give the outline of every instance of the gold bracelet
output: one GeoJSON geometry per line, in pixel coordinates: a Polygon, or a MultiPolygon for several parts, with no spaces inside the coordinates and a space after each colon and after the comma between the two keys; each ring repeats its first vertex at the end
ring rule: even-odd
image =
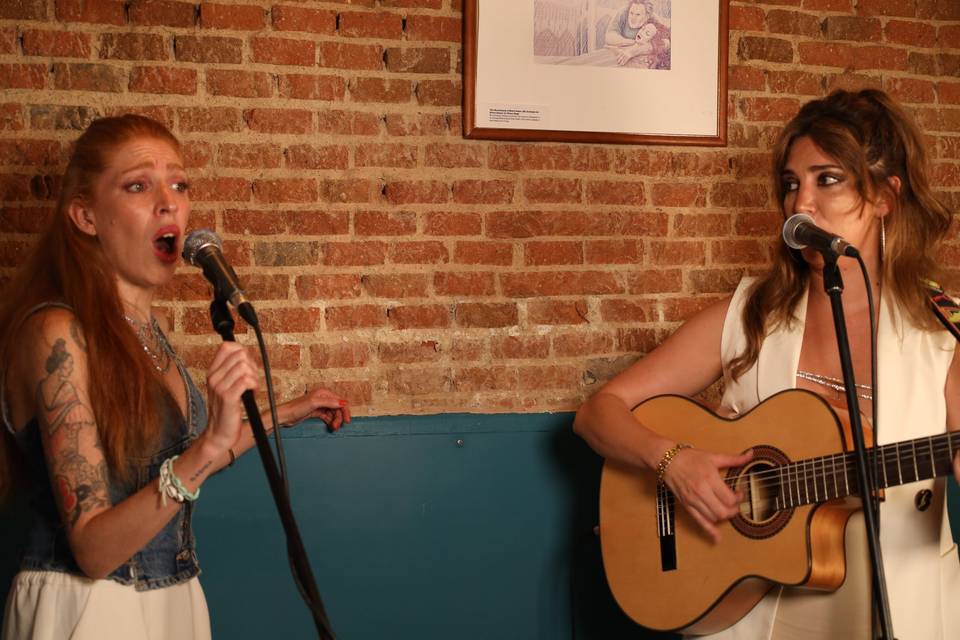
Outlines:
{"type": "Polygon", "coordinates": [[[667,470],[671,463],[681,450],[687,448],[692,448],[692,444],[683,443],[679,443],[666,451],[657,466],[656,472],[658,485],[662,485],[664,482],[664,477],[667,470]]]}

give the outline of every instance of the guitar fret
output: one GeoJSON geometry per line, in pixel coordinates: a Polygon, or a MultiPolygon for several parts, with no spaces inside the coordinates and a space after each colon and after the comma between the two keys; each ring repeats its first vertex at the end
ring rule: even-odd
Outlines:
{"type": "Polygon", "coordinates": [[[785,501],[784,494],[783,472],[782,467],[778,467],[777,470],[779,482],[779,494],[776,500],[776,504],[777,510],[782,510],[785,501]]]}
{"type": "Polygon", "coordinates": [[[913,459],[914,473],[915,471],[914,481],[920,480],[920,476],[917,462],[916,443],[915,441],[911,441],[911,447],[913,459]]]}
{"type": "Polygon", "coordinates": [[[897,466],[899,481],[900,486],[904,483],[903,479],[899,443],[895,443],[894,447],[895,447],[897,466]]]}
{"type": "Polygon", "coordinates": [[[795,475],[795,480],[797,500],[797,507],[803,504],[800,493],[799,475],[799,471],[796,464],[790,466],[794,467],[795,475]]]}
{"type": "Polygon", "coordinates": [[[844,468],[843,466],[844,475],[845,495],[850,495],[849,483],[848,472],[848,463],[846,459],[844,461],[844,468]]]}
{"type": "Polygon", "coordinates": [[[929,453],[931,465],[931,476],[935,476],[936,472],[936,462],[934,456],[934,447],[933,438],[931,435],[928,439],[929,453]]]}
{"type": "Polygon", "coordinates": [[[814,502],[820,502],[817,489],[816,478],[817,480],[816,471],[816,458],[812,462],[814,475],[813,479],[814,493],[814,502]]]}
{"type": "Polygon", "coordinates": [[[884,487],[888,487],[889,483],[887,475],[887,467],[885,459],[885,453],[886,447],[881,447],[880,449],[882,470],[883,470],[883,475],[884,487]]]}

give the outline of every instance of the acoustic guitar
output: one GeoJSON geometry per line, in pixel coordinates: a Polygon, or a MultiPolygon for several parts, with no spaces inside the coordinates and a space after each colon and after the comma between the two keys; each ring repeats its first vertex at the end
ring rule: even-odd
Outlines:
{"type": "MultiPolygon", "coordinates": [[[[724,419],[694,401],[678,396],[659,396],[643,402],[633,411],[637,420],[658,434],[707,450],[736,456],[752,448],[755,457],[744,467],[725,469],[725,482],[745,496],[736,517],[719,525],[722,541],[714,545],[665,486],[658,486],[654,473],[610,460],[603,465],[600,493],[600,535],[604,568],[611,591],[623,611],[638,624],[651,629],[706,635],[725,629],[744,617],[776,583],[833,591],[841,585],[845,577],[844,530],[848,518],[860,505],[857,474],[848,425],[817,395],[801,389],[778,393],[737,419],[724,419]]],[[[960,432],[952,432],[868,449],[867,458],[879,490],[952,473],[951,460],[960,443],[960,432]]]]}

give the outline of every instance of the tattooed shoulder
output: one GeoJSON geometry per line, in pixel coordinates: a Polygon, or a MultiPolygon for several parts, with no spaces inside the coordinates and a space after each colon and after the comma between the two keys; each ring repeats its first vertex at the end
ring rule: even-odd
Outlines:
{"type": "Polygon", "coordinates": [[[85,352],[87,351],[87,345],[81,326],[75,317],[71,319],[69,328],[70,334],[76,344],[85,352]]]}

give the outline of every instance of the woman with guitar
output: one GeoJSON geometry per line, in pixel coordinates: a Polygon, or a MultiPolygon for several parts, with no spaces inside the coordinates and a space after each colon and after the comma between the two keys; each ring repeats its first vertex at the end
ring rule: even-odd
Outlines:
{"type": "MultiPolygon", "coordinates": [[[[610,381],[579,409],[573,427],[606,461],[601,492],[601,537],[608,580],[621,607],[642,626],[734,639],[871,638],[871,580],[865,532],[843,426],[847,408],[829,296],[824,292],[822,254],[809,248],[795,251],[780,241],[771,269],[760,278],[745,277],[734,294],[698,312],[661,345],[610,381]],[[717,416],[669,394],[695,396],[722,378],[723,395],[717,416]]],[[[936,277],[935,249],[947,232],[952,215],[930,191],[924,138],[906,114],[882,91],[838,92],[806,104],[783,130],[773,151],[775,191],[782,215],[808,214],[815,225],[858,248],[868,272],[877,309],[878,375],[872,380],[868,293],[855,260],[840,258],[843,298],[859,404],[868,443],[875,441],[881,543],[894,632],[900,640],[960,637],[960,564],[945,513],[943,474],[960,474],[950,429],[960,428],[960,361],[955,340],[932,312],[928,277],[936,277]],[[876,434],[872,429],[872,382],[876,382],[878,414],[876,434]]]]}

